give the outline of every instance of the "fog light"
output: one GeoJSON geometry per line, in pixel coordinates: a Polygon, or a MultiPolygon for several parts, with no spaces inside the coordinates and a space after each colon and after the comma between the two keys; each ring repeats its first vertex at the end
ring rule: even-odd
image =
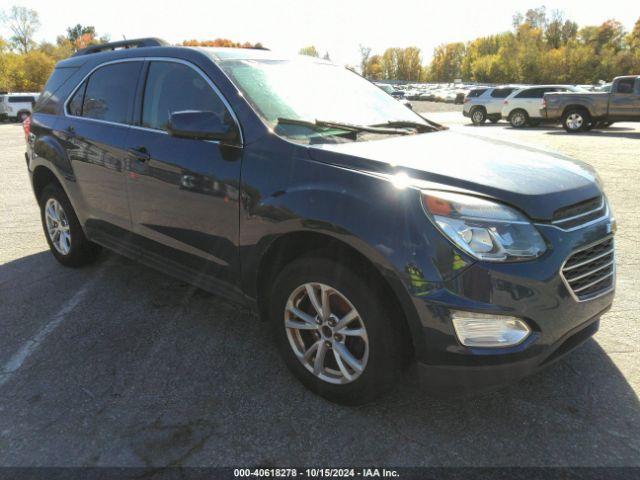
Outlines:
{"type": "Polygon", "coordinates": [[[452,314],[452,321],[457,336],[459,340],[463,345],[471,347],[506,347],[516,345],[520,343],[532,332],[524,321],[518,318],[510,316],[491,315],[460,311],[454,311],[452,314]]]}

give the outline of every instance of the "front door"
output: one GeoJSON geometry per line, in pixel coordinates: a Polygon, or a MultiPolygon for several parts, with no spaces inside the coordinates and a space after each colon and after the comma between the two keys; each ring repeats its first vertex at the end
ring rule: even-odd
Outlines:
{"type": "Polygon", "coordinates": [[[212,111],[222,115],[229,115],[229,110],[210,80],[198,69],[186,63],[168,60],[157,60],[148,63],[139,119],[129,138],[129,149],[133,152],[127,181],[134,229],[143,243],[144,253],[151,262],[158,263],[179,276],[189,276],[190,280],[205,287],[222,287],[236,284],[238,272],[239,188],[242,148],[225,146],[218,142],[174,137],[167,133],[167,123],[172,112],[188,110],[212,111]]]}
{"type": "Polygon", "coordinates": [[[615,91],[610,94],[609,105],[609,120],[637,120],[640,115],[640,79],[633,77],[627,77],[621,79],[614,85],[615,91]]]}

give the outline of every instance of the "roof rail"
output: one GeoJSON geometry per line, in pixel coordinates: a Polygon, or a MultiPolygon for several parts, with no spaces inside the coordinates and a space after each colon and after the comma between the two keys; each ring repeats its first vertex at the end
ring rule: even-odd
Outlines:
{"type": "Polygon", "coordinates": [[[92,45],[83,49],[78,50],[73,56],[79,56],[91,54],[109,50],[147,47],[169,46],[170,44],[164,40],[152,37],[147,38],[143,38],[111,42],[102,44],[92,45]]]}

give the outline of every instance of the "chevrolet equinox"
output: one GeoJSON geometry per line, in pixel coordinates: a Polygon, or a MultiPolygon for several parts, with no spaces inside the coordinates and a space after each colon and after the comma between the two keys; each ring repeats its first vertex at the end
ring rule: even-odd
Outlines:
{"type": "Polygon", "coordinates": [[[102,246],[250,308],[268,321],[285,364],[305,386],[332,401],[349,404],[367,402],[389,388],[410,364],[428,386],[438,392],[468,392],[503,385],[538,370],[564,355],[597,331],[600,317],[611,306],[615,284],[614,239],[615,225],[597,173],[586,164],[550,152],[452,131],[411,111],[371,83],[347,69],[316,58],[285,58],[264,50],[173,47],[158,39],[148,38],[89,47],[58,63],[24,128],[27,140],[26,159],[48,244],[54,257],[64,266],[79,267],[94,260],[102,246]]]}

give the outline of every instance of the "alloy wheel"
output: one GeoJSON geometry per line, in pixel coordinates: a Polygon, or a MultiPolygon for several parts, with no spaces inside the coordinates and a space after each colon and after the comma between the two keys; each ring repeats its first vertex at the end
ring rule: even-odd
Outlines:
{"type": "Polygon", "coordinates": [[[45,205],[45,216],[47,233],[55,249],[62,255],[67,255],[71,248],[71,237],[69,223],[65,211],[59,202],[54,198],[49,198],[45,205]]]}
{"type": "Polygon", "coordinates": [[[474,111],[472,118],[473,123],[478,124],[482,123],[483,119],[483,113],[479,110],[475,110],[477,111],[474,111]]]}
{"type": "Polygon", "coordinates": [[[577,130],[581,129],[584,123],[584,120],[582,116],[578,113],[572,113],[567,117],[566,122],[567,127],[572,130],[577,130]]]}
{"type": "Polygon", "coordinates": [[[365,325],[359,313],[346,296],[330,286],[320,283],[305,283],[294,290],[289,297],[285,306],[284,319],[287,338],[295,355],[305,368],[317,378],[332,384],[345,384],[355,381],[365,370],[369,355],[369,341],[365,325]]]}
{"type": "Polygon", "coordinates": [[[520,112],[519,112],[512,114],[512,124],[513,126],[518,127],[522,126],[526,123],[526,119],[524,114],[520,112]]]}

